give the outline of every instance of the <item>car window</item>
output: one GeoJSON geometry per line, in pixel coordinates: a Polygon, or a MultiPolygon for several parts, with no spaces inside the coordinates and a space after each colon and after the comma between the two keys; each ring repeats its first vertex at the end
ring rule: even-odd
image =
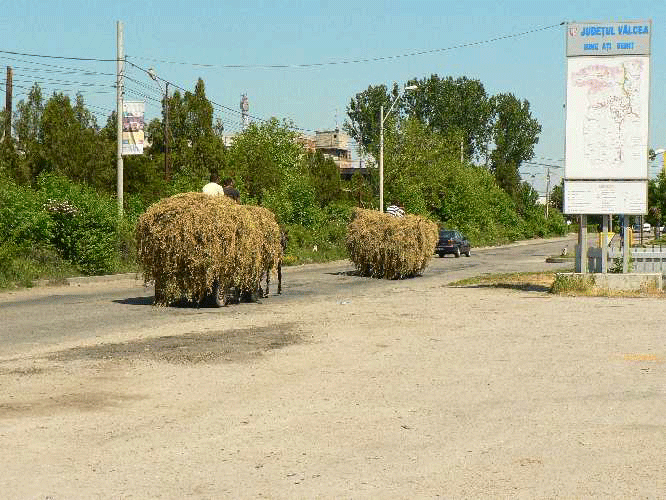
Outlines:
{"type": "Polygon", "coordinates": [[[439,233],[440,238],[447,239],[451,239],[455,237],[455,231],[443,230],[439,233]]]}

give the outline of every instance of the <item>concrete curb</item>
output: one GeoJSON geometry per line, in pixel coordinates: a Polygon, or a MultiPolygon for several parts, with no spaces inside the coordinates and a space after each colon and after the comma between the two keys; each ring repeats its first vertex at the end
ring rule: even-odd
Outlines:
{"type": "MultiPolygon", "coordinates": [[[[65,278],[58,280],[38,280],[34,282],[34,286],[68,286],[96,283],[129,280],[134,280],[139,281],[143,279],[140,272],[128,273],[94,276],[86,276],[65,278]]],[[[547,242],[566,241],[571,239],[571,235],[563,237],[523,240],[509,244],[483,247],[473,247],[472,250],[484,250],[513,247],[527,245],[537,242],[547,242]]],[[[327,265],[332,263],[324,263],[302,264],[302,266],[315,265],[327,265]]],[[[299,267],[298,265],[292,267],[299,267]]]]}
{"type": "Polygon", "coordinates": [[[129,280],[142,280],[141,273],[125,273],[108,275],[72,277],[55,280],[37,280],[34,282],[34,286],[69,286],[93,283],[129,280]]]}
{"type": "Polygon", "coordinates": [[[574,233],[570,233],[570,235],[561,237],[547,238],[538,238],[526,240],[522,240],[515,242],[502,245],[491,246],[477,247],[472,247],[472,250],[487,250],[492,249],[507,248],[519,246],[523,246],[538,243],[536,242],[551,243],[561,241],[569,241],[576,238],[576,236],[574,233]]]}

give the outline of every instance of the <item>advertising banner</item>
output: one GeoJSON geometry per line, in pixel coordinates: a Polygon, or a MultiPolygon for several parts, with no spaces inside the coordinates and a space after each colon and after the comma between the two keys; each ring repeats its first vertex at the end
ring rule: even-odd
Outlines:
{"type": "Polygon", "coordinates": [[[144,119],[145,103],[140,101],[123,101],[122,134],[122,155],[143,154],[144,140],[144,119]]]}

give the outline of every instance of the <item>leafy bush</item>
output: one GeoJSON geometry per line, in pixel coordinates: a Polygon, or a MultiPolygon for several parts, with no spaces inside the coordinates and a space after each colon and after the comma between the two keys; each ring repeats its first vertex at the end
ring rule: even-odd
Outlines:
{"type": "Polygon", "coordinates": [[[595,278],[593,274],[581,275],[572,274],[568,275],[564,274],[557,274],[549,292],[555,294],[578,293],[590,292],[595,285],[595,278]]]}
{"type": "Polygon", "coordinates": [[[0,184],[0,242],[13,242],[20,244],[31,242],[46,242],[51,240],[53,229],[53,221],[49,215],[43,208],[42,197],[35,191],[27,187],[18,185],[8,179],[1,179],[0,184]]]}
{"type": "Polygon", "coordinates": [[[27,244],[21,245],[11,242],[0,243],[0,288],[10,288],[16,286],[30,287],[36,279],[60,280],[67,276],[73,275],[76,271],[73,265],[62,259],[54,247],[47,245],[33,245],[27,244]]]}
{"type": "Polygon", "coordinates": [[[63,177],[48,174],[40,176],[38,183],[39,194],[44,202],[44,208],[50,216],[53,223],[51,242],[61,253],[63,257],[76,265],[84,274],[102,274],[112,272],[116,267],[118,258],[117,249],[117,231],[118,225],[117,204],[112,197],[98,194],[95,190],[84,185],[75,183],[63,177]]]}

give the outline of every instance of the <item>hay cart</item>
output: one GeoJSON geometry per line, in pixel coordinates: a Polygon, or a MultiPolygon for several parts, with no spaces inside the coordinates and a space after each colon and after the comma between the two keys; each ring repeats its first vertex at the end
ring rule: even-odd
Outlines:
{"type": "Polygon", "coordinates": [[[271,270],[277,268],[280,277],[279,265],[283,251],[279,226],[273,213],[262,207],[237,204],[225,196],[211,196],[201,193],[181,193],[153,204],[139,219],[137,226],[137,238],[138,258],[143,268],[145,281],[155,280],[155,304],[167,305],[186,297],[201,304],[205,302],[221,306],[248,300],[253,301],[264,295],[261,287],[262,277],[269,275],[271,270]]]}

